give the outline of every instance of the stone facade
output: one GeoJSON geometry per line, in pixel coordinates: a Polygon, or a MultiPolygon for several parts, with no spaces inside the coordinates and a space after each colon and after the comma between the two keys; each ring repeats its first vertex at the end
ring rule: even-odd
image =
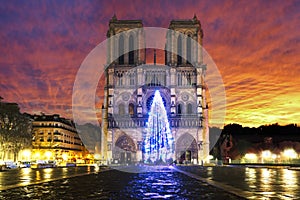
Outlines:
{"type": "Polygon", "coordinates": [[[204,80],[206,67],[203,63],[202,54],[202,48],[195,47],[195,42],[191,42],[192,39],[202,46],[203,33],[200,22],[195,15],[194,19],[186,20],[172,20],[170,24],[165,46],[165,65],[157,65],[154,57],[154,64],[150,65],[146,63],[146,53],[143,28],[142,20],[119,20],[114,16],[109,23],[109,28],[107,34],[107,38],[118,37],[108,42],[108,65],[106,69],[106,83],[104,91],[104,104],[102,108],[102,141],[101,149],[103,158],[110,163],[124,163],[139,162],[143,161],[143,144],[150,106],[156,89],[160,91],[168,116],[171,130],[175,140],[175,151],[174,158],[179,162],[184,162],[202,163],[206,161],[209,151],[208,117],[205,93],[205,85],[204,80]],[[117,59],[113,59],[116,52],[120,55],[117,59]],[[181,35],[173,34],[177,32],[181,35]],[[118,34],[124,32],[127,34],[118,34]]]}
{"type": "Polygon", "coordinates": [[[58,162],[75,162],[80,160],[83,161],[88,154],[88,152],[82,142],[76,129],[73,121],[71,120],[60,117],[58,114],[50,115],[40,114],[42,115],[33,115],[32,130],[32,156],[31,156],[33,160],[54,160],[58,162]]]}

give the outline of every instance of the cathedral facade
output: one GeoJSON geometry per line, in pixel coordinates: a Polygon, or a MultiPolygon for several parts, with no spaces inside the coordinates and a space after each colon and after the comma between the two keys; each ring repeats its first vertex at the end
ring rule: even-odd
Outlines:
{"type": "Polygon", "coordinates": [[[208,112],[205,93],[205,76],[206,66],[203,62],[202,53],[202,48],[196,48],[191,41],[195,41],[202,47],[203,34],[200,22],[197,17],[187,20],[171,20],[169,27],[170,31],[166,34],[165,55],[165,65],[156,65],[156,54],[152,65],[146,63],[147,48],[145,48],[145,37],[143,31],[143,24],[141,20],[118,20],[115,15],[109,22],[107,38],[117,38],[108,42],[107,53],[108,64],[105,73],[104,102],[102,108],[102,121],[101,152],[103,159],[110,163],[121,164],[145,162],[145,138],[147,130],[150,108],[156,91],[159,91],[167,114],[168,121],[173,138],[173,161],[199,164],[204,162],[208,159],[209,151],[208,112]],[[113,54],[117,52],[118,58],[114,59],[113,54]],[[171,52],[175,49],[177,53],[171,52]],[[179,32],[179,35],[172,33],[179,32]]]}

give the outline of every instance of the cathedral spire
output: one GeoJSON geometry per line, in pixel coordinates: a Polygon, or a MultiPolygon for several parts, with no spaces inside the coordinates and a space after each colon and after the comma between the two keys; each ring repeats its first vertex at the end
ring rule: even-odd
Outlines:
{"type": "Polygon", "coordinates": [[[112,21],[117,21],[117,18],[115,12],[112,18],[112,21]]]}
{"type": "Polygon", "coordinates": [[[194,21],[198,20],[196,14],[194,13],[193,21],[194,19],[194,21]]]}

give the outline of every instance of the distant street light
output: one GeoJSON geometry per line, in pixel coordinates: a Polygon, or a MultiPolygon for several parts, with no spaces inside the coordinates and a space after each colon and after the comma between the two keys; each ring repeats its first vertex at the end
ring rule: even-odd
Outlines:
{"type": "Polygon", "coordinates": [[[31,152],[29,149],[25,149],[24,151],[23,149],[22,155],[24,160],[28,160],[26,161],[30,160],[31,152]]]}
{"type": "Polygon", "coordinates": [[[272,156],[272,154],[270,150],[265,150],[264,152],[263,150],[261,154],[262,158],[266,159],[270,159],[272,156]]]}
{"type": "Polygon", "coordinates": [[[245,154],[244,158],[248,161],[255,162],[257,161],[257,155],[253,153],[249,153],[245,154]]]}
{"type": "Polygon", "coordinates": [[[66,161],[68,160],[68,154],[64,153],[62,155],[63,160],[66,161]]]}
{"type": "Polygon", "coordinates": [[[285,149],[282,154],[283,154],[284,158],[289,159],[294,159],[298,158],[297,152],[293,149],[285,149]]]}
{"type": "Polygon", "coordinates": [[[48,161],[49,159],[50,161],[50,159],[52,156],[52,152],[51,151],[47,151],[46,150],[45,155],[48,161]]]}
{"type": "Polygon", "coordinates": [[[101,156],[100,154],[94,154],[94,159],[98,160],[102,157],[101,156]]]}

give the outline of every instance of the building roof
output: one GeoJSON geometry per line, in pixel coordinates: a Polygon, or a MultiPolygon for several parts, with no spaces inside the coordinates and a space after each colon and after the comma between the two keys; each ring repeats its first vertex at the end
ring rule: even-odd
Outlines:
{"type": "Polygon", "coordinates": [[[32,117],[34,121],[47,121],[60,122],[70,126],[75,127],[75,125],[73,121],[72,120],[61,117],[60,116],[59,114],[47,115],[43,113],[40,115],[33,115],[32,117]]]}

